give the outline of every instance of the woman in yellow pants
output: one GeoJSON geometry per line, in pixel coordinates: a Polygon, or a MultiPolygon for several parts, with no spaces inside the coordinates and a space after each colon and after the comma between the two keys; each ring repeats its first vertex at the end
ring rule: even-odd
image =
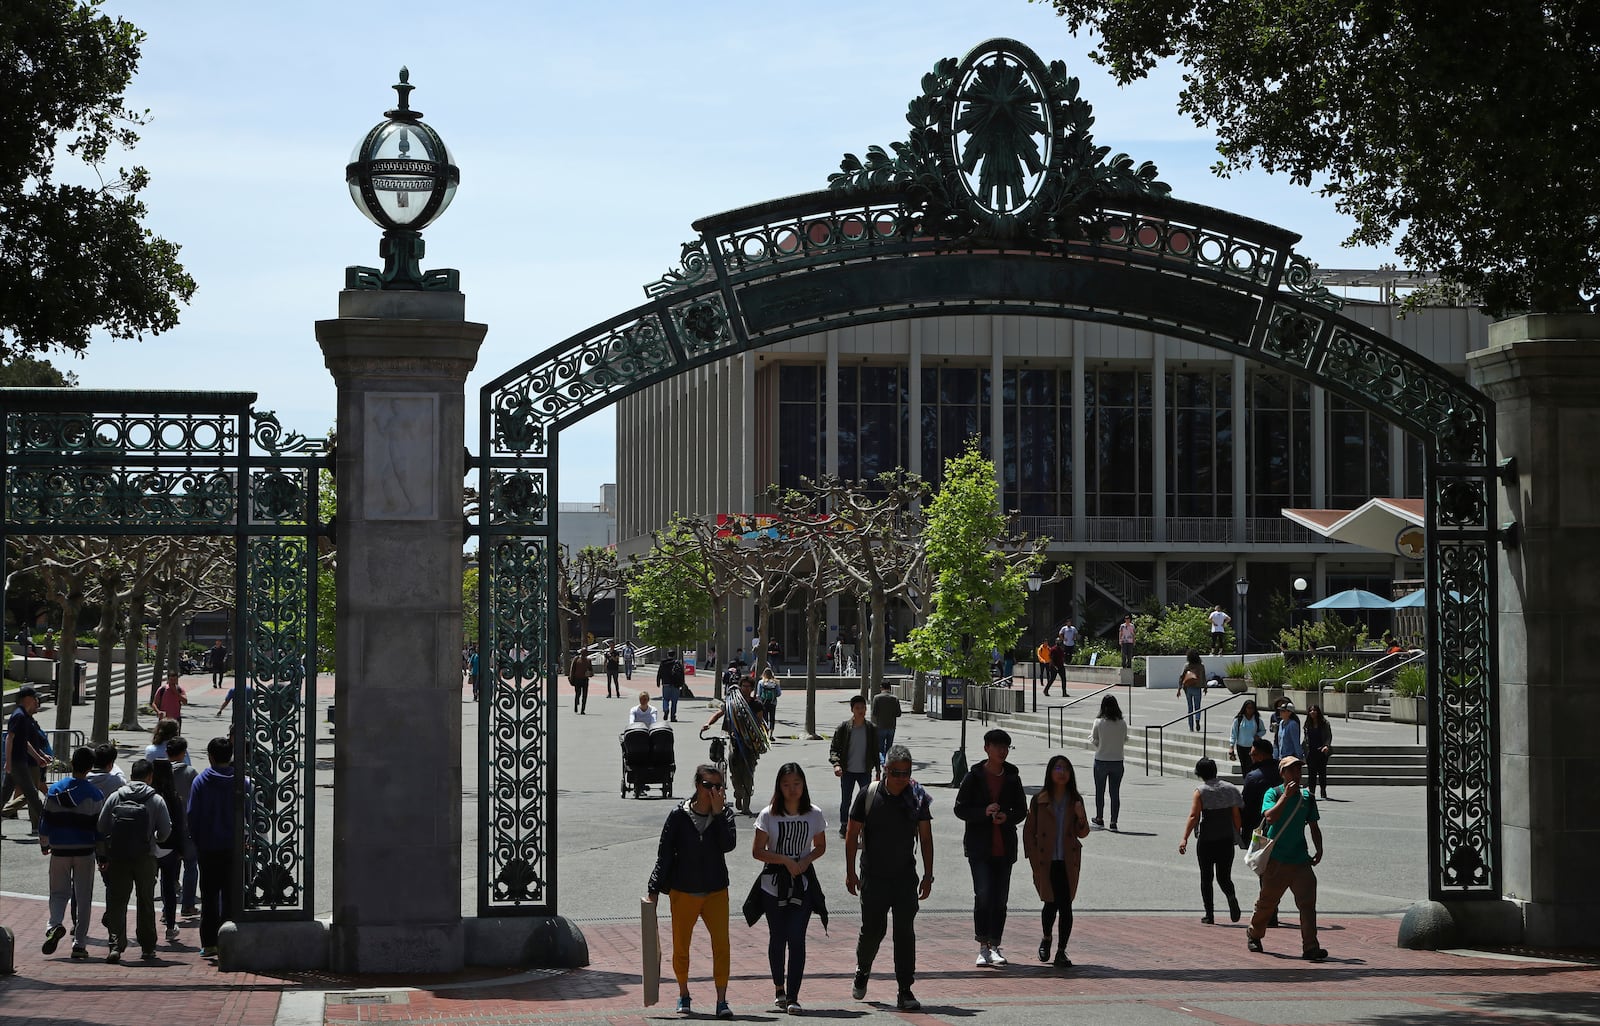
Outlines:
{"type": "Polygon", "coordinates": [[[680,990],[676,1010],[683,1015],[692,1013],[688,984],[689,950],[695,920],[703,920],[712,941],[713,975],[717,995],[716,1016],[722,1019],[733,1018],[726,996],[730,972],[729,913],[729,876],[724,856],[736,845],[736,828],[732,810],[725,806],[726,786],[722,773],[711,764],[696,767],[694,793],[667,816],[659,843],[657,859],[647,887],[648,900],[654,902],[662,891],[668,893],[672,922],[673,968],[680,990]]]}

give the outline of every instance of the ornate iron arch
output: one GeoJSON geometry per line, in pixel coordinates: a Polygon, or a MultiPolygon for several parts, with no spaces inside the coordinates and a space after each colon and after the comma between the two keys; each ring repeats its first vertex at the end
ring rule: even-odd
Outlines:
{"type": "Polygon", "coordinates": [[[1146,329],[1240,355],[1319,385],[1427,441],[1426,476],[1429,691],[1429,885],[1431,897],[1497,897],[1500,889],[1495,674],[1496,525],[1488,486],[1495,476],[1492,402],[1455,375],[1339,313],[1341,301],[1316,282],[1311,264],[1292,250],[1300,236],[1261,221],[1173,199],[1152,168],[1093,145],[1089,107],[1059,61],[1047,66],[1022,44],[996,39],[934,67],[908,111],[909,141],[845,159],[828,189],[700,219],[675,268],[645,287],[648,301],[570,337],[484,385],[480,397],[480,596],[485,708],[481,721],[480,915],[554,912],[555,765],[546,755],[554,730],[548,693],[557,651],[546,625],[555,603],[556,472],[561,429],[627,396],[715,360],[827,329],[905,318],[984,313],[1079,319],[1146,329]]]}

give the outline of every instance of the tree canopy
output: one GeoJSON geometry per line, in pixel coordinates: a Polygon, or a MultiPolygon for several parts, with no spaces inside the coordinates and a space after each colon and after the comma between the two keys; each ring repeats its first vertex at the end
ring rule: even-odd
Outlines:
{"type": "Polygon", "coordinates": [[[0,6],[0,197],[0,356],[56,350],[83,351],[96,328],[124,340],[167,331],[178,323],[178,302],[188,302],[196,286],[177,259],[179,247],[145,228],[146,208],[139,197],[150,181],[144,167],[109,169],[106,163],[116,152],[131,150],[149,113],[128,109],[122,97],[136,70],[144,34],[130,23],[98,13],[101,0],[8,0],[0,6]],[[63,177],[57,162],[65,156],[85,166],[63,177]],[[93,179],[96,185],[74,184],[73,178],[93,179]]]}
{"type": "Polygon", "coordinates": [[[1493,315],[1590,310],[1600,287],[1600,66],[1600,8],[1590,0],[1513,0],[1491,4],[1440,4],[1432,0],[1308,0],[1280,5],[1234,0],[1049,0],[1074,33],[1089,28],[1100,37],[1091,57],[1125,83],[1144,77],[1159,62],[1174,60],[1186,71],[1178,109],[1219,134],[1219,175],[1257,166],[1318,188],[1356,222],[1348,245],[1394,245],[1409,267],[1438,272],[1444,285],[1465,287],[1493,315]]]}

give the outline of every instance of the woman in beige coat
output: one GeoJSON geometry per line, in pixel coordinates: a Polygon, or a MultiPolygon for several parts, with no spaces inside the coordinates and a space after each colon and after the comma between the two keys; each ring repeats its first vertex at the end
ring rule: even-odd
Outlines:
{"type": "Polygon", "coordinates": [[[1023,832],[1024,853],[1030,864],[1037,893],[1044,904],[1042,912],[1043,938],[1037,951],[1041,962],[1049,960],[1052,928],[1059,921],[1059,937],[1053,964],[1058,967],[1070,967],[1072,963],[1065,952],[1073,925],[1072,902],[1077,888],[1081,863],[1081,839],[1090,833],[1090,825],[1070,761],[1063,755],[1055,755],[1047,765],[1043,789],[1030,801],[1023,832]]]}

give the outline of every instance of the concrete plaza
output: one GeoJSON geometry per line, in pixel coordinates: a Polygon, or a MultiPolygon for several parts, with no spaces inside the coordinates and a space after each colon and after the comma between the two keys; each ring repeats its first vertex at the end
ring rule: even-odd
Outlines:
{"type": "MultiPolygon", "coordinates": [[[[969,919],[971,889],[949,789],[933,787],[937,886],[918,919],[920,1015],[897,1013],[886,945],[864,1004],[848,997],[857,916],[842,883],[842,850],[836,845],[818,866],[834,917],[827,935],[814,923],[803,1001],[810,1015],[835,1017],[1012,1023],[1059,1022],[1065,1014],[1107,1023],[1357,1023],[1404,1026],[1451,1022],[1600,1022],[1600,966],[1580,953],[1407,952],[1394,946],[1400,912],[1424,895],[1425,788],[1352,788],[1321,807],[1328,855],[1320,870],[1319,917],[1331,958],[1320,966],[1300,962],[1293,910],[1284,909],[1287,928],[1268,934],[1266,956],[1246,953],[1241,925],[1201,925],[1196,862],[1175,852],[1193,782],[1128,767],[1118,833],[1095,831],[1087,840],[1072,945],[1075,968],[1065,973],[1034,963],[1038,905],[1024,871],[1013,877],[1007,969],[975,969],[969,919]]],[[[571,971],[469,971],[447,979],[225,974],[199,959],[194,921],[185,921],[182,942],[150,964],[104,965],[104,931],[95,923],[88,964],[39,955],[45,920],[45,866],[22,821],[6,821],[0,835],[0,921],[16,932],[18,975],[0,979],[0,1014],[7,1023],[312,1023],[361,1021],[589,1023],[672,1019],[670,969],[666,1004],[644,1009],[638,980],[637,909],[668,801],[619,797],[620,761],[616,739],[634,698],[605,699],[603,679],[592,684],[587,716],[574,716],[564,681],[559,709],[559,905],[589,939],[591,966],[571,971]]],[[[799,762],[832,826],[839,792],[827,764],[827,742],[799,739],[804,690],[797,686],[780,700],[778,742],[758,768],[758,801],[764,799],[781,762],[799,762]]],[[[742,1020],[772,1020],[763,923],[750,930],[737,921],[731,999],[742,1020]]],[[[930,785],[948,784],[959,723],[906,717],[898,735],[917,758],[916,778],[930,785]]],[[[330,900],[332,737],[319,737],[317,890],[321,916],[330,900]]],[[[196,751],[223,726],[215,711],[224,693],[191,676],[185,682],[194,701],[184,727],[196,751]]],[[[686,794],[693,766],[707,750],[694,733],[711,711],[703,700],[684,704],[678,727],[678,796],[686,794]]],[[[476,707],[468,707],[464,823],[476,824],[476,707]]],[[[1032,787],[1049,752],[1041,739],[1020,736],[1011,757],[1032,787]]],[[[697,1010],[710,1011],[709,950],[700,934],[691,961],[697,1010]]],[[[746,818],[730,864],[737,898],[755,875],[746,818]]],[[[844,692],[818,694],[818,723],[825,735],[845,716],[844,692]]],[[[1157,691],[1142,700],[1136,728],[1179,700],[1157,691]]],[[[475,909],[475,852],[469,836],[462,908],[475,909]]],[[[1239,860],[1233,873],[1247,907],[1255,894],[1255,881],[1239,860]]],[[[968,758],[980,758],[982,724],[968,723],[968,758]]],[[[1091,753],[1068,750],[1089,791],[1091,753]]],[[[629,696],[653,684],[653,674],[636,675],[629,696]]],[[[124,752],[146,743],[143,735],[123,735],[124,752]]]]}

